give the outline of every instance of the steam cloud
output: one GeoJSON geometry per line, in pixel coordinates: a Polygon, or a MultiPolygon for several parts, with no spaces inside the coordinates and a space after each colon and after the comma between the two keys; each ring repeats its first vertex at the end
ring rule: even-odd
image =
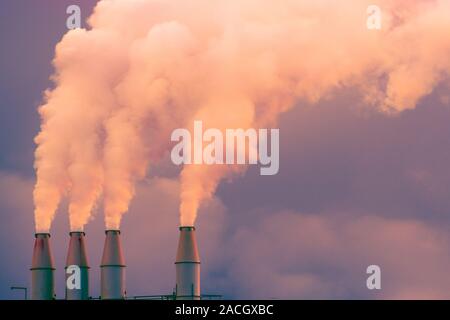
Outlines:
{"type": "MultiPolygon", "coordinates": [[[[268,1],[249,0],[229,1],[207,0],[192,1],[170,0],[104,0],[99,2],[89,20],[90,30],[79,29],[68,32],[56,47],[54,87],[45,93],[45,103],[38,109],[42,119],[41,130],[36,139],[37,146],[35,162],[37,181],[34,192],[36,230],[48,231],[61,198],[68,196],[71,230],[81,230],[88,221],[97,203],[102,200],[107,228],[116,230],[133,197],[135,182],[144,177],[150,164],[159,160],[170,150],[170,130],[181,127],[190,128],[195,119],[202,120],[205,126],[219,128],[258,128],[276,125],[278,115],[302,100],[312,102],[331,95],[338,88],[348,86],[359,88],[368,104],[391,113],[413,108],[420,98],[430,93],[436,85],[447,79],[450,72],[450,18],[450,1],[441,0],[379,0],[378,4],[382,10],[382,30],[376,31],[366,29],[366,9],[371,1],[268,1]]],[[[181,225],[193,225],[199,205],[214,193],[220,180],[242,170],[243,167],[186,165],[181,172],[181,225]]]]}

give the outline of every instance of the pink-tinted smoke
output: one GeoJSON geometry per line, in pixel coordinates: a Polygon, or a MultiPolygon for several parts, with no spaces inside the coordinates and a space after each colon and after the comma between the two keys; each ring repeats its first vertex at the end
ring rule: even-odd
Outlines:
{"type": "MultiPolygon", "coordinates": [[[[450,18],[450,2],[443,0],[429,1],[382,0],[377,2],[382,11],[382,30],[367,30],[366,25],[368,1],[360,0],[342,2],[294,0],[290,1],[269,0],[209,1],[104,0],[99,2],[90,20],[90,30],[71,30],[57,46],[54,79],[56,87],[48,92],[40,111],[42,122],[41,131],[37,137],[36,162],[37,182],[34,190],[36,230],[48,230],[59,202],[66,194],[69,198],[69,212],[72,229],[81,229],[87,223],[98,200],[102,198],[107,228],[118,228],[133,196],[135,182],[144,177],[151,162],[162,158],[170,148],[170,132],[173,128],[190,127],[194,120],[202,120],[205,126],[219,128],[258,128],[276,125],[278,115],[294,106],[297,101],[304,99],[314,102],[343,86],[352,86],[362,91],[368,103],[381,110],[393,113],[414,107],[419,99],[432,91],[434,87],[450,74],[450,18]]],[[[238,170],[234,167],[188,165],[181,172],[181,225],[194,224],[199,204],[214,193],[220,181],[238,170]]]]}

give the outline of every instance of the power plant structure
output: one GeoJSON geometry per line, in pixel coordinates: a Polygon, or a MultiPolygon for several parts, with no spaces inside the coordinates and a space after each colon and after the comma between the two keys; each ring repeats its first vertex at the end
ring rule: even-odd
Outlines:
{"type": "Polygon", "coordinates": [[[106,235],[103,253],[101,265],[101,299],[124,299],[126,295],[125,286],[125,263],[122,251],[120,236],[120,230],[105,230],[106,235]]]}
{"type": "Polygon", "coordinates": [[[85,232],[70,232],[70,239],[68,253],[67,255],[65,271],[66,275],[66,279],[65,294],[66,300],[85,300],[89,299],[89,268],[85,246],[85,232]]]}
{"type": "MultiPolygon", "coordinates": [[[[65,268],[65,300],[82,300],[95,299],[110,300],[133,299],[189,300],[214,299],[222,297],[218,295],[202,295],[200,289],[200,258],[196,239],[195,226],[180,226],[179,231],[179,238],[175,261],[176,280],[173,294],[169,295],[137,296],[127,297],[125,286],[125,261],[122,249],[120,230],[105,230],[105,240],[100,268],[100,297],[96,298],[90,297],[89,292],[90,287],[89,280],[89,265],[87,257],[85,238],[85,233],[81,231],[70,232],[69,244],[65,268]]],[[[31,299],[36,300],[51,300],[56,299],[55,290],[55,269],[50,244],[50,233],[36,233],[31,270],[32,278],[31,299]]]]}
{"type": "Polygon", "coordinates": [[[200,300],[200,260],[197,245],[195,231],[195,227],[187,227],[183,226],[178,229],[180,229],[180,233],[177,253],[175,265],[176,265],[176,283],[175,294],[177,300],[200,300]]]}
{"type": "Polygon", "coordinates": [[[50,233],[36,233],[35,238],[31,270],[32,280],[31,300],[51,300],[55,298],[55,286],[54,275],[55,269],[50,244],[50,233]]]}

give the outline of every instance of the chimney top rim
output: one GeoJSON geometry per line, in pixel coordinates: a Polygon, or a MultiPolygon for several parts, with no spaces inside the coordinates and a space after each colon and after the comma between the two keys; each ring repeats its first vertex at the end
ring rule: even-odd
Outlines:
{"type": "Polygon", "coordinates": [[[105,229],[105,234],[107,234],[111,232],[112,233],[116,233],[120,234],[122,232],[118,229],[107,229],[106,231],[105,229]]]}
{"type": "Polygon", "coordinates": [[[50,237],[51,236],[49,232],[36,232],[35,234],[35,238],[38,238],[40,236],[46,237],[50,237]]]}
{"type": "Polygon", "coordinates": [[[80,235],[80,234],[84,236],[86,235],[84,231],[73,231],[69,232],[69,234],[70,236],[75,235],[80,235]]]}
{"type": "Polygon", "coordinates": [[[180,231],[185,230],[191,231],[195,231],[195,227],[193,226],[180,226],[179,229],[180,231]]]}

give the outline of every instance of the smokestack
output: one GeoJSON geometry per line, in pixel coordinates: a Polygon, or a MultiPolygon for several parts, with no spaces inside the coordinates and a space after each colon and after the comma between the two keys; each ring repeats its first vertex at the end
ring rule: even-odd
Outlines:
{"type": "Polygon", "coordinates": [[[189,227],[183,226],[178,229],[180,229],[180,234],[177,255],[175,264],[176,266],[176,299],[181,300],[200,300],[200,262],[195,233],[195,227],[189,227]]]}
{"type": "Polygon", "coordinates": [[[33,254],[31,271],[32,275],[32,286],[31,298],[34,300],[51,300],[55,298],[54,269],[55,271],[54,264],[50,246],[50,233],[36,233],[33,254]]]}
{"type": "Polygon", "coordinates": [[[67,300],[85,300],[89,299],[89,269],[85,246],[85,232],[70,232],[70,240],[65,270],[66,276],[65,291],[67,300]]]}
{"type": "Polygon", "coordinates": [[[105,230],[106,236],[101,265],[101,299],[124,299],[126,294],[125,289],[125,264],[122,252],[120,237],[120,230],[105,230]]]}

